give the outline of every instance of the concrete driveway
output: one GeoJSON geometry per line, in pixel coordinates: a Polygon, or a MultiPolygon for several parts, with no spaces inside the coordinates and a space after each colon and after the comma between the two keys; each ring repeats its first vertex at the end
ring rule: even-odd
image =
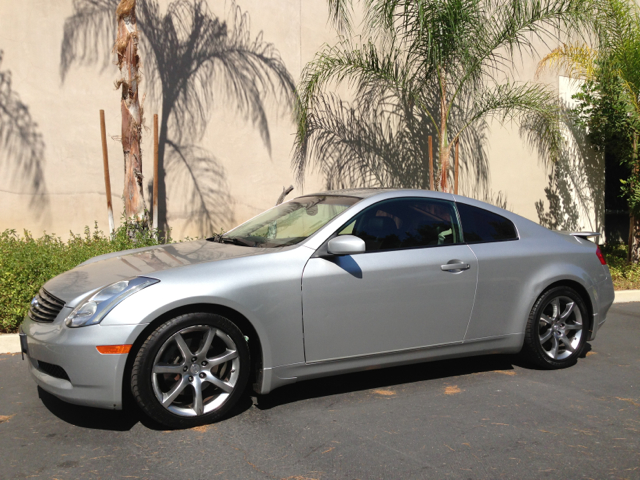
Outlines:
{"type": "Polygon", "coordinates": [[[105,411],[68,405],[37,389],[19,355],[0,355],[0,478],[89,478],[194,479],[358,479],[423,478],[444,479],[544,478],[639,479],[640,471],[640,303],[614,304],[608,321],[577,366],[562,371],[541,371],[523,367],[515,358],[498,356],[436,362],[349,375],[300,383],[243,403],[230,418],[217,424],[184,431],[164,431],[133,411],[128,413],[105,411]]]}

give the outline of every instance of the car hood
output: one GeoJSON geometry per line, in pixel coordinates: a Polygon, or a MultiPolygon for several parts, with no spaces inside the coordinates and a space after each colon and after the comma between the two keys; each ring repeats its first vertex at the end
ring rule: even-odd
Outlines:
{"type": "Polygon", "coordinates": [[[191,265],[225,260],[267,253],[273,253],[276,249],[257,248],[225,244],[203,240],[149,247],[112,253],[92,258],[73,269],[55,277],[45,284],[45,290],[67,303],[105,285],[121,280],[139,276],[153,276],[153,272],[179,268],[185,268],[191,265]]]}

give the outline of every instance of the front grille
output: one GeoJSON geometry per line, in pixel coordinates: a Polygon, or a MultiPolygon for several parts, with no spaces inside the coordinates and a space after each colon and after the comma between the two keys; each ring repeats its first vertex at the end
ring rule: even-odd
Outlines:
{"type": "Polygon", "coordinates": [[[32,302],[28,315],[31,319],[38,322],[45,322],[50,323],[54,321],[58,314],[64,306],[65,302],[52,295],[43,288],[42,287],[32,302]]]}
{"type": "Polygon", "coordinates": [[[57,365],[41,361],[38,361],[38,369],[51,376],[69,381],[71,380],[65,370],[61,367],[57,365]]]}

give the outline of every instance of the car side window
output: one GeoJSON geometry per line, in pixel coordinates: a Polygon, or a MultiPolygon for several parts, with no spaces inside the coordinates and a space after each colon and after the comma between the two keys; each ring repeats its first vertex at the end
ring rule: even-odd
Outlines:
{"type": "Polygon", "coordinates": [[[499,215],[480,208],[461,203],[456,204],[460,217],[464,241],[470,244],[514,240],[518,239],[517,231],[513,223],[506,218],[499,215]]]}
{"type": "Polygon", "coordinates": [[[419,198],[408,198],[388,200],[375,204],[361,212],[339,231],[339,235],[351,234],[357,236],[365,241],[367,252],[373,251],[448,245],[462,242],[455,209],[453,203],[443,200],[419,198]]]}

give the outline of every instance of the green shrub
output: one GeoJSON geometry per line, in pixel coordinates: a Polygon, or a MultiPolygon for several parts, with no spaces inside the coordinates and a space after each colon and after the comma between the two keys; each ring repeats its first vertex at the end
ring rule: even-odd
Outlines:
{"type": "Polygon", "coordinates": [[[615,290],[640,289],[640,264],[629,264],[627,261],[627,245],[608,245],[601,248],[611,272],[615,290]]]}
{"type": "Polygon", "coordinates": [[[27,230],[22,237],[13,230],[6,230],[0,234],[0,333],[15,332],[26,314],[31,300],[45,282],[57,275],[75,267],[86,260],[95,256],[128,249],[154,245],[159,243],[156,237],[157,232],[153,232],[134,222],[124,222],[114,233],[113,237],[106,236],[96,225],[93,232],[87,226],[83,235],[72,234],[68,241],[64,241],[59,237],[46,234],[39,238],[34,238],[27,230]]]}

